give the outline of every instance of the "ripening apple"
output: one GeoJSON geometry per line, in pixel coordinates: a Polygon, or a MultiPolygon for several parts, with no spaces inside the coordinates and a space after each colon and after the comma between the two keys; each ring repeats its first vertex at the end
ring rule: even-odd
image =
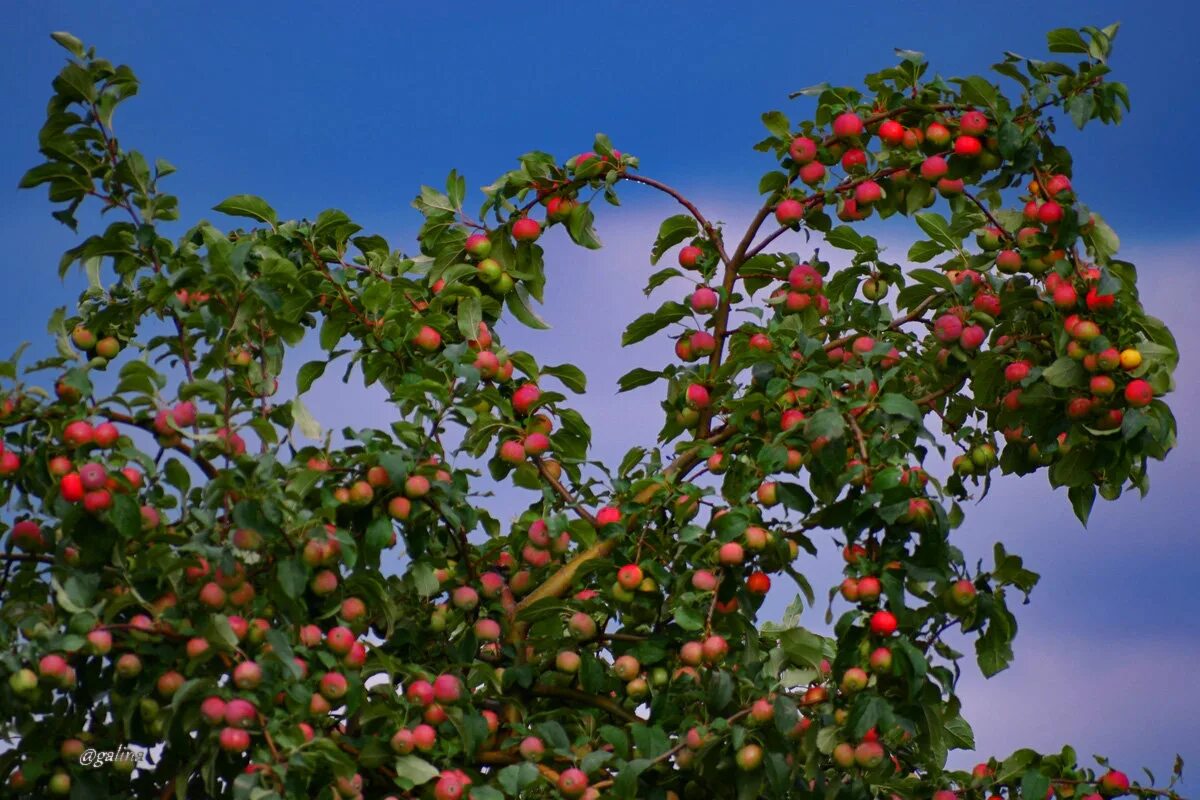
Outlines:
{"type": "Polygon", "coordinates": [[[737,542],[727,542],[720,547],[718,551],[718,560],[722,565],[731,566],[742,564],[744,560],[744,550],[741,544],[737,542]]]}
{"type": "Polygon", "coordinates": [[[777,486],[776,482],[766,481],[759,485],[756,494],[759,503],[766,507],[771,507],[779,503],[777,486]]]}
{"type": "Polygon", "coordinates": [[[561,771],[556,784],[560,793],[567,798],[578,798],[583,797],[588,788],[588,779],[586,774],[580,769],[573,767],[561,771]]]}
{"type": "Polygon", "coordinates": [[[545,752],[545,748],[544,744],[540,738],[531,735],[524,738],[519,745],[518,750],[523,758],[530,761],[537,762],[541,760],[545,752]]]}
{"type": "Polygon", "coordinates": [[[1154,394],[1152,386],[1146,381],[1142,379],[1134,379],[1127,384],[1124,390],[1124,397],[1128,406],[1132,408],[1141,408],[1147,406],[1152,402],[1154,394]]]}
{"type": "Polygon", "coordinates": [[[749,772],[758,768],[761,764],[763,757],[763,750],[759,745],[750,743],[742,746],[737,752],[735,758],[736,763],[739,769],[749,772]]]}
{"type": "Polygon", "coordinates": [[[934,155],[925,159],[920,166],[919,173],[922,179],[928,182],[935,182],[944,177],[949,172],[949,166],[947,162],[943,157],[934,155]]]}
{"type": "Polygon", "coordinates": [[[461,699],[463,688],[461,680],[456,676],[448,674],[443,674],[436,677],[432,684],[434,699],[439,703],[448,705],[456,703],[461,699]]]}
{"type": "Polygon", "coordinates": [[[943,314],[935,319],[934,324],[934,336],[939,341],[948,344],[958,341],[963,332],[964,326],[962,320],[957,316],[953,314],[943,314]]]}
{"type": "Polygon", "coordinates": [[[886,755],[883,747],[878,741],[862,741],[854,749],[854,762],[860,767],[866,769],[874,769],[883,764],[886,755]]]}
{"type": "Polygon", "coordinates": [[[864,125],[862,120],[856,113],[849,111],[845,111],[834,118],[832,126],[833,134],[836,138],[843,139],[850,139],[861,135],[864,129],[864,125]]]}
{"type": "Polygon", "coordinates": [[[515,390],[512,397],[512,404],[514,412],[521,416],[527,416],[540,398],[540,391],[536,385],[531,383],[525,383],[515,390]]]}
{"type": "Polygon", "coordinates": [[[803,220],[805,211],[803,203],[794,199],[788,198],[779,202],[775,209],[775,215],[778,222],[784,226],[793,226],[803,220]]]}
{"type": "Polygon", "coordinates": [[[512,228],[512,234],[514,239],[519,242],[531,242],[536,240],[541,234],[541,225],[536,220],[526,217],[521,217],[514,222],[512,228]]]}
{"type": "Polygon", "coordinates": [[[826,167],[818,161],[815,160],[801,166],[798,174],[801,181],[806,185],[811,186],[816,186],[824,181],[826,174],[826,167]]]}
{"type": "Polygon", "coordinates": [[[582,660],[577,652],[564,650],[559,652],[556,656],[555,661],[555,668],[559,671],[568,674],[574,674],[581,668],[582,660]]]}
{"type": "Polygon", "coordinates": [[[869,659],[869,666],[873,672],[880,673],[889,672],[892,667],[892,655],[891,650],[885,647],[880,647],[871,652],[869,659]]]}
{"type": "Polygon", "coordinates": [[[719,663],[727,655],[729,648],[728,642],[720,635],[714,634],[707,637],[702,644],[703,657],[705,662],[711,664],[719,663]]]}
{"type": "Polygon", "coordinates": [[[852,694],[861,691],[866,688],[868,681],[868,677],[865,671],[858,667],[851,667],[846,670],[844,674],[840,685],[841,691],[847,694],[852,694]]]}
{"type": "Polygon", "coordinates": [[[857,581],[857,598],[859,602],[870,604],[878,600],[881,593],[881,584],[878,578],[871,576],[865,576],[857,581]]]}
{"type": "Polygon", "coordinates": [[[896,630],[898,626],[898,622],[895,616],[890,612],[886,610],[878,610],[870,617],[869,624],[870,629],[873,634],[884,637],[891,636],[896,630]]]}
{"type": "Polygon", "coordinates": [[[1128,793],[1130,786],[1130,782],[1127,776],[1122,772],[1111,769],[1100,778],[1098,783],[1098,787],[1102,795],[1109,797],[1118,796],[1128,793]]]}
{"type": "Polygon", "coordinates": [[[411,732],[413,742],[417,750],[424,752],[428,752],[434,748],[436,741],[436,729],[428,724],[422,723],[413,728],[411,732]]]}
{"type": "Polygon", "coordinates": [[[713,591],[717,588],[718,582],[717,578],[711,571],[701,569],[692,574],[691,583],[694,589],[705,592],[713,591]]]}
{"type": "Polygon", "coordinates": [[[703,254],[701,248],[693,245],[689,245],[682,248],[679,253],[678,259],[680,266],[687,268],[695,268],[703,254]]]}
{"type": "Polygon", "coordinates": [[[693,310],[699,313],[709,313],[716,309],[719,303],[719,297],[715,291],[706,286],[701,286],[694,291],[690,299],[690,303],[693,310]]]}
{"type": "Polygon", "coordinates": [[[249,733],[245,730],[238,728],[226,727],[219,733],[219,744],[222,750],[231,753],[242,753],[249,749],[251,741],[249,733]]]}
{"type": "Polygon", "coordinates": [[[801,136],[793,139],[789,146],[789,155],[798,165],[803,165],[807,164],[815,159],[817,155],[817,143],[810,138],[801,136]]]}
{"type": "Polygon", "coordinates": [[[703,645],[697,641],[690,641],[683,644],[680,649],[679,656],[679,660],[684,664],[691,667],[699,666],[704,661],[704,656],[703,645]]]}
{"type": "Polygon", "coordinates": [[[832,759],[837,766],[843,769],[847,769],[853,766],[855,762],[854,755],[854,746],[846,742],[842,742],[835,746],[831,754],[832,759]]]}
{"type": "Polygon", "coordinates": [[[491,243],[487,236],[481,233],[476,233],[467,237],[464,248],[467,253],[478,258],[483,258],[487,257],[491,250],[491,243]]]}
{"type": "Polygon", "coordinates": [[[421,327],[412,342],[420,349],[426,352],[435,352],[440,348],[442,340],[441,334],[432,327],[426,325],[421,327]]]}

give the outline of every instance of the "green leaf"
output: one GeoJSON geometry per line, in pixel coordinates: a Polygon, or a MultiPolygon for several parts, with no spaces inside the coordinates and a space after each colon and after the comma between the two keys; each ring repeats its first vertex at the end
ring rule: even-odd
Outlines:
{"type": "Polygon", "coordinates": [[[409,754],[397,757],[394,762],[393,766],[396,773],[397,780],[403,780],[411,786],[417,786],[428,782],[439,776],[439,770],[433,765],[418,756],[409,754]]]}
{"type": "Polygon", "coordinates": [[[213,210],[232,216],[246,217],[270,224],[274,228],[277,224],[277,216],[275,210],[261,198],[253,195],[239,194],[230,197],[213,207],[213,210]]]}
{"type": "MultiPolygon", "coordinates": [[[[1048,51],[1058,53],[1089,53],[1088,46],[1078,31],[1070,28],[1060,28],[1049,31],[1047,35],[1048,51]]],[[[1025,795],[1027,796],[1042,796],[1040,795],[1025,795]]]]}
{"type": "Polygon", "coordinates": [[[811,440],[821,437],[825,437],[829,439],[835,439],[844,435],[845,423],[841,415],[836,409],[826,408],[818,411],[805,422],[805,435],[811,440]]]}
{"type": "Polygon", "coordinates": [[[480,324],[482,320],[481,302],[479,298],[474,296],[468,296],[459,300],[457,318],[458,328],[463,337],[469,340],[475,340],[480,334],[480,324]]]}
{"type": "Polygon", "coordinates": [[[918,240],[911,245],[907,255],[908,260],[919,263],[924,263],[936,257],[945,251],[946,248],[935,242],[927,240],[918,240]]]}
{"type": "Polygon", "coordinates": [[[426,597],[432,596],[440,590],[440,584],[434,573],[433,569],[428,563],[422,562],[418,562],[412,566],[411,572],[417,591],[421,596],[426,597]]]}
{"type": "Polygon", "coordinates": [[[1059,358],[1042,372],[1042,378],[1052,386],[1063,388],[1081,385],[1086,376],[1085,372],[1081,364],[1073,359],[1064,356],[1059,358]]]}
{"type": "Polygon", "coordinates": [[[878,245],[872,237],[865,237],[846,225],[841,225],[824,234],[825,240],[833,246],[841,249],[854,250],[863,255],[870,255],[878,252],[878,245]]]}
{"type": "Polygon", "coordinates": [[[651,263],[656,265],[666,251],[687,239],[695,237],[700,232],[697,223],[690,215],[676,215],[667,218],[661,223],[659,231],[651,252],[651,263]]]}
{"type": "Polygon", "coordinates": [[[621,377],[618,382],[619,392],[624,392],[653,383],[662,377],[662,373],[642,368],[635,368],[621,377]]]}
{"type": "Polygon", "coordinates": [[[1094,484],[1084,486],[1071,486],[1068,490],[1068,496],[1075,514],[1084,526],[1087,526],[1089,516],[1096,497],[1096,490],[1094,484]]]}
{"type": "Polygon", "coordinates": [[[1047,776],[1034,769],[1029,769],[1024,774],[1021,781],[1021,798],[1045,798],[1050,787],[1050,781],[1047,776]]]}
{"type": "Polygon", "coordinates": [[[921,423],[923,415],[916,403],[906,396],[896,393],[886,393],[879,398],[879,406],[888,414],[904,417],[915,423],[921,423]]]}
{"type": "Polygon", "coordinates": [[[322,437],[322,427],[298,396],[290,401],[293,420],[303,436],[309,439],[319,441],[322,437]]]}
{"type": "Polygon", "coordinates": [[[559,723],[552,721],[546,721],[535,726],[535,730],[551,749],[566,752],[570,750],[570,740],[564,729],[559,723]]]}
{"type": "Polygon", "coordinates": [[[529,304],[528,292],[522,286],[518,285],[515,290],[509,293],[505,298],[508,308],[518,320],[528,327],[545,331],[551,327],[537,314],[533,311],[529,304]]]}
{"type": "Polygon", "coordinates": [[[627,346],[641,341],[645,339],[670,325],[683,319],[690,315],[690,311],[686,305],[671,301],[664,304],[656,311],[643,314],[636,319],[627,327],[622,336],[622,345],[627,346]]]}
{"type": "Polygon", "coordinates": [[[766,128],[774,135],[782,139],[789,140],[791,137],[791,125],[786,115],[781,112],[773,110],[762,114],[762,120],[766,128]]]}
{"type": "Polygon", "coordinates": [[[577,367],[570,364],[564,364],[555,366],[546,366],[542,368],[542,373],[556,377],[569,389],[576,393],[586,393],[586,375],[577,367]]]}
{"type": "Polygon", "coordinates": [[[308,362],[301,366],[297,374],[297,391],[300,395],[306,392],[311,388],[312,384],[324,374],[328,362],[319,360],[308,362]]]}
{"type": "Polygon", "coordinates": [[[961,239],[955,236],[945,218],[934,212],[924,212],[914,215],[919,226],[933,241],[941,245],[947,250],[953,249],[958,250],[961,244],[961,239]]]}
{"type": "Polygon", "coordinates": [[[305,568],[296,558],[280,561],[276,574],[278,582],[287,597],[294,600],[299,598],[305,591],[307,580],[305,568]]]}
{"type": "Polygon", "coordinates": [[[1075,95],[1067,100],[1065,104],[1066,109],[1078,129],[1083,129],[1094,113],[1096,104],[1095,94],[1090,93],[1075,95]]]}
{"type": "Polygon", "coordinates": [[[533,763],[525,761],[519,764],[508,766],[498,772],[497,776],[499,784],[506,794],[512,797],[518,797],[524,789],[536,781],[540,775],[537,768],[533,763]]]}
{"type": "Polygon", "coordinates": [[[803,628],[795,628],[784,631],[780,638],[780,642],[784,653],[793,664],[818,670],[821,662],[824,658],[824,639],[816,634],[803,628]]]}
{"type": "Polygon", "coordinates": [[[82,59],[85,54],[84,44],[77,38],[68,32],[60,31],[51,33],[51,39],[70,52],[75,56],[82,59]]]}
{"type": "Polygon", "coordinates": [[[710,675],[707,699],[708,708],[714,713],[720,713],[732,700],[734,687],[732,678],[728,672],[721,670],[710,675]]]}
{"type": "Polygon", "coordinates": [[[580,203],[572,206],[567,222],[568,233],[574,242],[588,249],[599,249],[602,245],[593,227],[594,215],[588,203],[580,203]]]}
{"type": "Polygon", "coordinates": [[[945,721],[944,726],[944,732],[950,749],[974,750],[976,745],[971,727],[960,715],[945,721]]]}

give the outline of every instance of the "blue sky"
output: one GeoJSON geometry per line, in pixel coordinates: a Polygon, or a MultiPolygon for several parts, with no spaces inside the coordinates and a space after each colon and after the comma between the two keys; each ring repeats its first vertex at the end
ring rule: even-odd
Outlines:
{"type": "MultiPolygon", "coordinates": [[[[845,84],[892,62],[892,47],[923,50],[943,75],[980,72],[1007,50],[1042,57],[1046,29],[1123,21],[1112,64],[1132,94],[1133,112],[1121,128],[1089,128],[1086,138],[1064,128],[1061,139],[1076,147],[1076,188],[1122,235],[1124,256],[1139,264],[1145,305],[1175,328],[1184,355],[1172,404],[1180,421],[1180,445],[1168,463],[1153,466],[1150,497],[1099,505],[1086,532],[1042,480],[1004,481],[969,515],[958,542],[969,553],[985,556],[998,538],[1045,576],[1032,604],[1020,610],[1016,666],[986,683],[968,669],[961,689],[982,750],[1001,754],[1025,744],[1053,750],[1070,741],[1082,754],[1103,753],[1131,770],[1142,764],[1165,776],[1173,753],[1196,756],[1200,699],[1187,669],[1200,659],[1196,558],[1197,375],[1192,346],[1200,330],[1192,305],[1200,295],[1196,267],[1198,194],[1185,160],[1195,149],[1200,71],[1194,41],[1200,10],[1185,3],[868,4],[850,13],[827,4],[760,2],[745,11],[720,3],[475,5],[345,4],[308,12],[296,3],[153,3],[130,0],[117,4],[47,2],[8,5],[0,29],[0,88],[7,124],[0,129],[0,236],[9,243],[8,296],[16,300],[0,318],[3,341],[40,340],[48,312],[75,297],[76,279],[64,290],[54,275],[58,254],[76,240],[49,217],[43,194],[17,192],[19,174],[37,162],[35,136],[62,53],[47,37],[49,30],[68,29],[112,59],[131,64],[142,79],[142,94],[117,117],[124,142],[177,165],[170,189],[181,196],[185,221],[197,218],[230,193],[262,194],[286,217],[337,207],[409,250],[420,219],[408,204],[421,183],[440,184],[451,166],[465,172],[473,186],[487,184],[525,150],[542,149],[565,157],[588,148],[596,130],[642,159],[643,172],[689,192],[712,217],[738,227],[755,209],[757,177],[771,165],[749,147],[763,136],[759,113],[776,107],[799,119],[804,109],[785,94],[821,80],[845,84]]],[[[510,332],[507,338],[550,364],[568,360],[588,366],[592,389],[578,405],[594,424],[598,456],[611,458],[654,436],[659,389],[615,398],[615,379],[631,366],[662,363],[669,351],[655,342],[620,351],[619,331],[647,302],[641,294],[656,221],[675,209],[636,187],[625,188],[623,209],[603,212],[598,224],[607,249],[588,254],[550,242],[549,333],[510,332]]],[[[345,424],[345,397],[327,383],[316,388],[309,405],[325,425],[345,424]]],[[[379,396],[364,392],[352,423],[383,424],[389,415],[379,396]]],[[[831,583],[839,566],[827,557],[809,570],[818,585],[831,583]]],[[[822,611],[806,615],[805,623],[819,628],[822,611]]]]}

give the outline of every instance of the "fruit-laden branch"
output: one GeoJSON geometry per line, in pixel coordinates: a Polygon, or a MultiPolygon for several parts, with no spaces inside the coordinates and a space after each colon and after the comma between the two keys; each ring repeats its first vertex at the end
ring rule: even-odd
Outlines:
{"type": "MultiPolygon", "coordinates": [[[[219,470],[209,461],[197,453],[193,447],[181,442],[162,446],[180,452],[194,462],[208,478],[215,479],[220,475],[219,470]]],[[[130,416],[107,409],[98,409],[96,413],[115,423],[130,425],[156,435],[158,433],[151,422],[138,420],[130,416]]]]}
{"type": "Polygon", "coordinates": [[[537,468],[541,476],[567,504],[575,510],[582,519],[595,527],[596,519],[565,486],[561,481],[550,473],[544,462],[539,457],[536,461],[537,468]]]}

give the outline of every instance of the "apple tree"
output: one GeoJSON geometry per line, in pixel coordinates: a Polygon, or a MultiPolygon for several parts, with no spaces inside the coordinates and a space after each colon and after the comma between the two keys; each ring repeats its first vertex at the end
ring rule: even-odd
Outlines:
{"type": "Polygon", "coordinates": [[[12,796],[297,798],[930,798],[956,800],[1176,795],[1172,787],[1141,786],[1105,762],[1081,764],[1072,748],[985,758],[969,773],[946,767],[949,750],[975,748],[955,688],[964,657],[942,638],[960,632],[986,676],[1009,665],[1017,620],[1011,608],[1039,579],[999,543],[991,563],[969,564],[953,541],[968,498],[985,494],[994,475],[1044,473],[1085,523],[1095,500],[1148,489],[1147,462],[1170,451],[1176,427],[1165,402],[1178,352],[1169,330],[1140,306],[1134,265],[1117,257],[1118,235],[1073,187],[1072,153],[1056,142],[1056,127],[1118,123],[1130,104],[1125,85],[1108,79],[1114,27],[1052,30],[1048,48],[1064,62],[1006,54],[987,77],[937,78],[917,51],[853,87],[822,85],[801,91],[809,117],[763,114],[761,206],[744,233],[731,234],[601,135],[589,151],[564,160],[533,151],[484,189],[482,207],[467,209],[466,179],[451,171],[444,190],[423,186],[413,205],[424,217],[415,254],[406,255],[336,210],[285,221],[260,197],[236,193],[213,209],[233,221],[179,226],[180,202],[163,189],[173,167],[124,146],[114,111],[137,92],[137,79],[67,34],[53,35],[70,57],[56,79],[38,144],[44,159],[21,183],[48,188],[56,219],[75,230],[85,209],[104,220],[61,258],[59,273],[82,269],[89,288],[49,322],[58,346],[48,358],[2,362],[0,626],[5,781],[12,796]],[[558,271],[543,258],[545,236],[597,249],[594,210],[630,185],[666,194],[680,204],[653,241],[647,289],[663,302],[627,325],[622,344],[670,336],[677,359],[626,373],[619,389],[660,386],[664,421],[659,438],[607,466],[589,459],[590,428],[570,399],[587,388],[583,371],[504,346],[504,325],[546,326],[533,309],[558,271]],[[383,387],[395,412],[391,426],[322,433],[301,399],[318,380],[383,387]],[[803,574],[821,530],[843,544],[845,580],[829,591],[831,637],[799,624],[825,604],[803,574]],[[896,216],[912,219],[917,240],[897,262],[857,223],[896,216]],[[490,489],[529,501],[515,520],[496,520],[476,499],[490,489]],[[770,589],[796,597],[779,625],[756,620],[770,589]],[[144,749],[144,759],[88,769],[81,753],[144,749]]]}

